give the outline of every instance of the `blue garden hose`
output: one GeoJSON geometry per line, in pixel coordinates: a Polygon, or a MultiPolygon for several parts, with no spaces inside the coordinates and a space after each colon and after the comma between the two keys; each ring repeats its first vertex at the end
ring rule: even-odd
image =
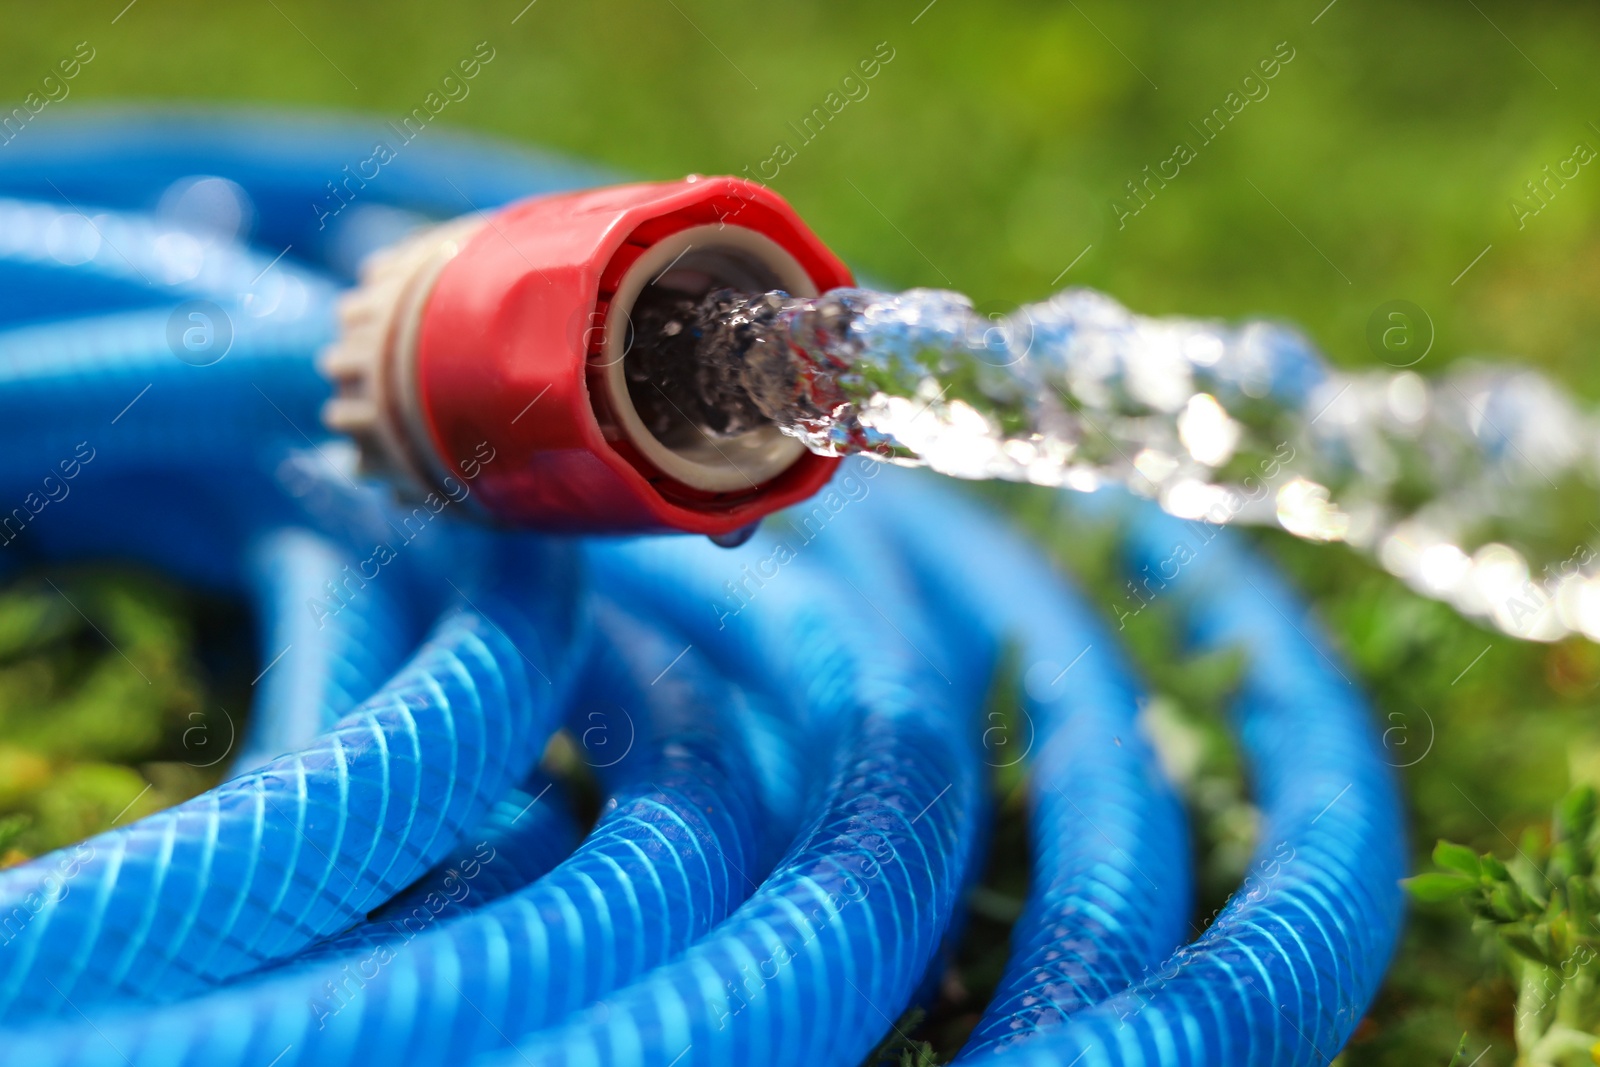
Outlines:
{"type": "Polygon", "coordinates": [[[355,1063],[856,1064],[938,980],[984,851],[985,773],[1027,749],[1034,876],[1004,979],[962,1058],[1064,1064],[1327,1064],[1370,1004],[1399,933],[1405,843],[1398,797],[1361,698],[1293,594],[1233,536],[1120,503],[1136,565],[1194,546],[1171,591],[1200,646],[1240,645],[1249,662],[1233,714],[1264,823],[1250,877],[1205,933],[1191,943],[1191,874],[1182,808],[1141,729],[1139,688],[1103,625],[1036,550],[963,496],[930,479],[852,460],[792,528],[781,519],[731,552],[691,538],[565,540],[484,529],[450,506],[423,521],[356,476],[353,450],[318,429],[327,389],[313,362],[334,328],[332,302],[362,256],[418,223],[594,181],[596,172],[428,132],[331,219],[312,210],[329,178],[371,150],[366,126],[245,116],[121,114],[30,129],[0,154],[0,497],[0,568],[100,556],[136,560],[254,604],[263,672],[230,780],[209,794],[0,874],[0,1063],[274,1065],[355,1063]],[[581,841],[570,805],[535,765],[562,723],[607,795],[597,824],[581,841]],[[1027,742],[984,719],[983,696],[1008,644],[1021,660],[1027,742]],[[195,179],[212,179],[246,232],[195,229],[195,179]]]}

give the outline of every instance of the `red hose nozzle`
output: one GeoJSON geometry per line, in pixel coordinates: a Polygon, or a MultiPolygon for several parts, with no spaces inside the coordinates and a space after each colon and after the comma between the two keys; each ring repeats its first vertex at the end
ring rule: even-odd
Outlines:
{"type": "Polygon", "coordinates": [[[812,295],[853,283],[850,273],[775,192],[742,179],[690,177],[681,181],[628,185],[536,198],[436,228],[376,258],[342,308],[343,330],[323,362],[339,389],[324,413],[329,427],[357,438],[368,466],[395,476],[411,490],[461,497],[464,484],[480,513],[512,526],[584,532],[689,532],[726,536],[818,491],[838,461],[811,453],[772,425],[718,439],[685,419],[662,435],[645,427],[624,371],[632,338],[630,313],[641,292],[655,286],[692,299],[718,287],[812,295]]]}

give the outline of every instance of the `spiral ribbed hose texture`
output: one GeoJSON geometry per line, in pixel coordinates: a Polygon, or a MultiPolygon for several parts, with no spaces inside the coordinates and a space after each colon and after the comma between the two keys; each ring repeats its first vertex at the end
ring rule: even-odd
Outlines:
{"type": "Polygon", "coordinates": [[[266,1065],[359,1063],[856,1064],[938,983],[984,853],[987,774],[1019,758],[1029,769],[1034,882],[1005,977],[962,1056],[1083,1064],[1323,1064],[1340,1048],[1373,995],[1397,935],[1403,838],[1397,799],[1360,697],[1302,606],[1241,543],[1210,528],[1129,512],[1130,549],[1141,560],[1170,558],[1170,538],[1210,535],[1171,589],[1202,646],[1243,645],[1250,662],[1235,715],[1266,826],[1250,880],[1194,944],[1189,849],[1182,808],[1143,732],[1140,691],[1111,633],[1028,542],[938,482],[853,459],[820,497],[732,552],[692,539],[562,541],[477,528],[459,507],[420,513],[357,476],[352,449],[319,430],[316,354],[333,332],[332,302],[362,256],[420,223],[595,180],[592,171],[441,135],[405,149],[337,213],[323,205],[324,183],[367,152],[382,126],[244,115],[114,116],[29,130],[0,159],[0,494],[23,509],[0,550],[0,571],[85,557],[130,559],[253,603],[262,673],[227,783],[191,801],[0,873],[0,1064],[266,1065]],[[564,786],[536,766],[561,724],[604,795],[597,824],[583,836],[564,786]],[[984,703],[998,663],[1022,665],[1022,728],[998,730],[984,703]],[[225,350],[174,343],[197,307],[228,332],[225,350]],[[39,505],[39,481],[75,459],[71,494],[39,505]]]}
{"type": "Polygon", "coordinates": [[[1176,557],[1186,561],[1164,590],[1181,601],[1194,640],[1200,648],[1241,647],[1249,657],[1233,713],[1263,818],[1261,834],[1246,881],[1202,935],[1129,989],[1071,1017],[1066,1024],[1006,1058],[1017,1063],[1313,1065],[1331,1063],[1371,1001],[1376,975],[1395,948],[1403,909],[1394,887],[1404,872],[1406,841],[1398,822],[1396,788],[1352,679],[1336,661],[1318,627],[1274,572],[1224,533],[1147,510],[1134,521],[1129,547],[1137,567],[1161,566],[1165,575],[1176,557]]]}
{"type": "Polygon", "coordinates": [[[342,582],[346,568],[359,567],[360,561],[320,534],[301,527],[290,526],[266,530],[247,551],[246,576],[260,624],[260,657],[263,664],[282,654],[277,668],[259,677],[254,710],[234,758],[233,770],[245,770],[302,746],[329,727],[381,684],[404,659],[417,637],[405,606],[376,584],[364,594],[372,599],[366,611],[342,613],[318,623],[305,606],[325,596],[327,584],[342,582]]]}
{"type": "Polygon", "coordinates": [[[1182,809],[1140,727],[1141,692],[1112,637],[1062,579],[1026,542],[971,503],[941,491],[927,479],[906,479],[879,486],[883,510],[921,573],[953,611],[976,619],[987,632],[1013,635],[1023,682],[1021,722],[1003,725],[992,711],[983,731],[985,762],[996,769],[1027,760],[1031,776],[1033,878],[1027,909],[1012,933],[1010,960],[1002,980],[963,1054],[971,1059],[1029,1040],[1074,1012],[1125,989],[1184,941],[1192,905],[1188,839],[1182,809]],[[937,511],[941,536],[929,537],[920,517],[937,511]],[[984,544],[983,553],[963,553],[961,545],[984,544]]]}

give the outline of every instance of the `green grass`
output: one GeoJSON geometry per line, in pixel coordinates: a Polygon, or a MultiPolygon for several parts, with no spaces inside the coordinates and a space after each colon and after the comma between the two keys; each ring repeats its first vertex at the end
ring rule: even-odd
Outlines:
{"type": "MultiPolygon", "coordinates": [[[[1600,396],[1600,167],[1588,165],[1521,227],[1510,202],[1583,141],[1600,148],[1600,11],[1589,4],[1325,1],[1225,5],[927,1],[757,6],[695,0],[437,4],[276,0],[228,5],[114,0],[0,6],[0,97],[20,98],[83,39],[96,55],[40,124],[97,101],[204,100],[403,115],[480,40],[496,48],[496,59],[438,122],[555,148],[641,177],[755,170],[781,140],[798,149],[772,182],[860,272],[889,284],[952,286],[996,311],[1070,283],[1103,287],[1139,311],[1227,316],[1265,314],[1297,321],[1340,365],[1381,367],[1365,336],[1374,309],[1396,298],[1421,304],[1437,332],[1423,372],[1472,353],[1508,354],[1544,368],[1590,399],[1600,396]],[[1112,203],[1145,166],[1158,164],[1283,41],[1294,51],[1268,88],[1122,227],[1112,203]],[[894,56],[812,142],[802,145],[790,130],[884,41],[894,56]]],[[[1420,864],[1438,836],[1501,852],[1575,781],[1600,779],[1599,652],[1581,642],[1538,648],[1495,637],[1410,594],[1345,551],[1265,539],[1319,608],[1374,700],[1401,763],[1428,754],[1404,771],[1420,864]]],[[[1460,907],[1417,908],[1388,987],[1341,1063],[1355,1065],[1447,1064],[1467,1030],[1465,1062],[1511,1063],[1510,994],[1499,958],[1479,945],[1460,907]]],[[[148,750],[47,755],[52,768],[152,761],[210,682],[204,668],[183,666],[194,607],[128,609],[129,586],[87,582],[88,614],[130,619],[129,640],[155,640],[176,673],[149,720],[163,730],[148,750]]],[[[1226,845],[1237,832],[1237,790],[1214,730],[1224,668],[1170,662],[1158,612],[1131,641],[1170,706],[1213,739],[1215,787],[1196,815],[1207,839],[1226,845]]],[[[19,653],[18,663],[69,655],[89,672],[71,688],[89,722],[94,700],[136,700],[138,682],[67,619],[48,652],[19,653]]],[[[0,820],[0,839],[43,848],[43,796],[71,777],[63,771],[13,803],[32,830],[0,820]]],[[[0,675],[1,761],[40,743],[0,675]]],[[[973,975],[966,1001],[923,1023],[929,1033],[972,1010],[993,960],[962,959],[973,975]]],[[[121,795],[97,771],[80,788],[87,820],[121,795]]],[[[1089,547],[1066,553],[1091,587],[1107,562],[1089,547]]],[[[1000,917],[1018,872],[997,871],[988,905],[1000,917]]],[[[1229,872],[1220,860],[1203,882],[1212,896],[1229,872]]],[[[65,816],[48,841],[74,832],[65,816]]]]}
{"type": "Polygon", "coordinates": [[[438,122],[550,146],[642,176],[755,169],[781,139],[797,143],[797,156],[772,181],[859,270],[893,283],[950,285],[995,308],[1042,295],[1086,246],[1093,246],[1062,281],[1102,286],[1141,311],[1226,315],[1273,313],[1301,323],[1343,364],[1371,363],[1364,326],[1379,303],[1405,297],[1427,309],[1439,336],[1425,367],[1478,349],[1519,354],[1596,393],[1595,349],[1600,173],[1588,166],[1520,231],[1509,203],[1544,166],[1565,159],[1578,139],[1600,144],[1600,72],[1591,59],[1600,13],[1590,6],[1493,2],[1389,4],[1340,0],[1312,23],[1324,3],[1114,5],[939,0],[911,24],[926,0],[869,5],[789,4],[777,18],[729,2],[539,0],[512,26],[523,0],[492,4],[254,2],[227,6],[140,0],[112,26],[120,2],[6,3],[0,95],[20,97],[81,39],[97,49],[58,111],[106,100],[206,100],[357,110],[395,118],[415,107],[452,64],[488,40],[497,58],[438,122]],[[1283,41],[1295,56],[1246,109],[1122,230],[1110,205],[1144,166],[1159,163],[1283,41]],[[809,145],[790,129],[882,42],[895,56],[809,145]]]}
{"type": "Polygon", "coordinates": [[[218,783],[248,702],[248,630],[232,609],[188,595],[153,577],[100,569],[59,569],[47,574],[30,574],[11,583],[0,596],[0,867],[10,866],[187,799],[218,783]]]}

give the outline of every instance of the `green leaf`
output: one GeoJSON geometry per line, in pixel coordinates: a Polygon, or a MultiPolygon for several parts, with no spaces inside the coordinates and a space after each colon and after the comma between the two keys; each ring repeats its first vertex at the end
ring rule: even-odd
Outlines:
{"type": "Polygon", "coordinates": [[[1509,877],[1523,894],[1542,909],[1548,905],[1551,886],[1545,875],[1530,862],[1518,856],[1508,865],[1509,877]]]}
{"type": "Polygon", "coordinates": [[[1592,787],[1585,785],[1573,789],[1555,806],[1554,831],[1557,839],[1581,843],[1586,841],[1595,824],[1597,800],[1595,791],[1592,787]]]}
{"type": "Polygon", "coordinates": [[[1565,881],[1569,875],[1584,873],[1579,851],[1570,841],[1560,840],[1553,844],[1547,868],[1547,875],[1558,884],[1565,881]]]}
{"type": "Polygon", "coordinates": [[[1460,898],[1477,890],[1478,884],[1476,880],[1460,874],[1431,872],[1418,875],[1403,881],[1404,885],[1414,898],[1423,903],[1437,903],[1460,898]]]}
{"type": "Polygon", "coordinates": [[[1558,966],[1559,962],[1544,943],[1549,937],[1539,938],[1535,932],[1529,932],[1524,923],[1501,929],[1500,935],[1504,943],[1513,951],[1520,955],[1544,966],[1553,968],[1558,966]]]}
{"type": "Polygon", "coordinates": [[[1487,908],[1487,914],[1499,922],[1509,922],[1524,918],[1527,912],[1513,882],[1503,882],[1495,884],[1486,890],[1484,898],[1487,908]]]}
{"type": "Polygon", "coordinates": [[[1581,936],[1593,936],[1596,932],[1595,900],[1585,878],[1574,875],[1568,879],[1566,890],[1569,910],[1569,920],[1575,932],[1581,936]]]}
{"type": "Polygon", "coordinates": [[[1468,847],[1440,839],[1433,851],[1432,857],[1436,865],[1447,870],[1454,871],[1473,879],[1477,879],[1483,870],[1478,855],[1468,847]]]}

